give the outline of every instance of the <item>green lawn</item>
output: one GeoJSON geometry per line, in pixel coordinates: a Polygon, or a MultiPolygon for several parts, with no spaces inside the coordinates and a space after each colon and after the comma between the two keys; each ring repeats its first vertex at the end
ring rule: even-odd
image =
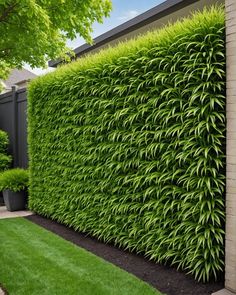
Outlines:
{"type": "Polygon", "coordinates": [[[109,263],[85,250],[34,224],[29,221],[22,218],[14,218],[8,219],[0,220],[0,282],[8,291],[10,295],[29,295],[42,294],[53,295],[117,295],[154,295],[161,294],[147,284],[130,274],[109,263]]]}

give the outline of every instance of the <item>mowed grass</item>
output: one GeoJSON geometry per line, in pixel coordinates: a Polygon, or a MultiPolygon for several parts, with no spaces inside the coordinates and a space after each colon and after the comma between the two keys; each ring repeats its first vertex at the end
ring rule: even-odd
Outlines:
{"type": "Polygon", "coordinates": [[[91,253],[34,224],[24,218],[0,219],[0,282],[8,291],[10,295],[34,295],[38,294],[57,295],[117,295],[154,295],[161,294],[153,288],[132,275],[107,262],[91,253]]]}

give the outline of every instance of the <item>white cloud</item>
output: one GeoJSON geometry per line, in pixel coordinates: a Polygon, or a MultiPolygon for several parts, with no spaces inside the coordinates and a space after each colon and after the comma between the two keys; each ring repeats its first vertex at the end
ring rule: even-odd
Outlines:
{"type": "Polygon", "coordinates": [[[117,18],[120,20],[125,21],[126,21],[135,17],[139,14],[139,12],[135,10],[130,10],[124,13],[124,14],[117,18]]]}

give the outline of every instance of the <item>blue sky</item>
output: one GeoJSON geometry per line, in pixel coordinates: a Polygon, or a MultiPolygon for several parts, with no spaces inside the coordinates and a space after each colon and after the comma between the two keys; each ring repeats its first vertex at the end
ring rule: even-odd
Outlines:
{"type": "MultiPolygon", "coordinates": [[[[109,18],[104,19],[104,23],[102,24],[95,23],[93,26],[94,30],[92,36],[94,38],[125,22],[134,17],[165,1],[166,0],[112,0],[113,5],[113,9],[111,13],[109,18]]],[[[85,43],[85,42],[82,38],[78,36],[79,37],[73,40],[68,40],[67,45],[73,49],[85,43]]],[[[34,69],[30,69],[30,67],[26,66],[30,70],[39,75],[45,73],[51,69],[44,70],[39,68],[34,69]]]]}
{"type": "MultiPolygon", "coordinates": [[[[125,22],[134,17],[140,14],[161,3],[165,1],[163,0],[114,0],[112,1],[113,5],[113,9],[111,13],[109,18],[104,19],[104,20],[103,24],[101,24],[95,23],[93,27],[94,31],[92,35],[93,37],[94,38],[125,22]]],[[[73,48],[77,47],[85,43],[83,39],[78,37],[78,38],[72,41],[68,41],[68,45],[73,48]]]]}

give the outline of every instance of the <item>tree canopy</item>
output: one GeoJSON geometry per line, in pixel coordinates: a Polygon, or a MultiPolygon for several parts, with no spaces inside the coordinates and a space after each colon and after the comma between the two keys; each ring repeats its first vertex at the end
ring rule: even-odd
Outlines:
{"type": "Polygon", "coordinates": [[[8,72],[9,68],[19,68],[25,63],[29,64],[33,67],[44,67],[49,59],[53,59],[64,56],[68,49],[66,46],[66,40],[75,38],[78,33],[87,41],[91,43],[92,24],[95,22],[102,22],[103,18],[108,16],[111,9],[111,0],[0,0],[0,79],[5,78],[8,72]]]}

